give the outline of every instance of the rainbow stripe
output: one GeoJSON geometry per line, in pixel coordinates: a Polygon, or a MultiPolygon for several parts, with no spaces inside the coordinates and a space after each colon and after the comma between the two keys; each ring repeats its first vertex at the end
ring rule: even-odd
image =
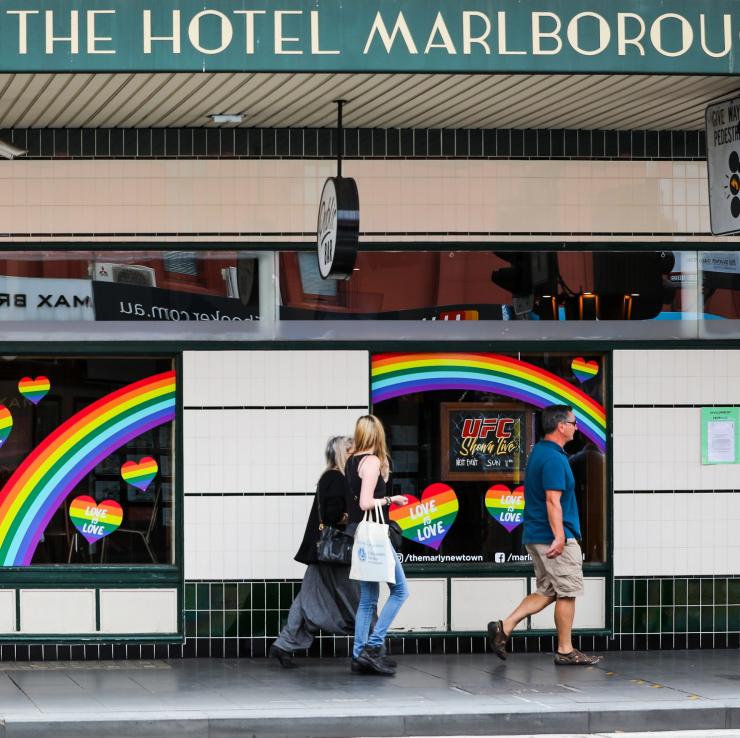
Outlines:
{"type": "Polygon", "coordinates": [[[5,405],[0,405],[0,447],[8,437],[13,427],[13,419],[10,411],[5,405]]]}
{"type": "Polygon", "coordinates": [[[79,481],[111,453],[146,431],[174,419],[176,406],[176,380],[174,371],[168,371],[128,385],[102,398],[73,416],[54,431],[31,452],[16,470],[0,492],[0,566],[24,566],[31,562],[40,538],[52,516],[79,481]]]}
{"type": "Polygon", "coordinates": [[[485,353],[390,353],[374,355],[372,359],[371,379],[372,401],[376,404],[392,398],[425,391],[466,389],[494,393],[519,400],[539,408],[554,404],[566,404],[572,406],[579,425],[579,430],[603,452],[606,447],[606,414],[604,408],[581,390],[559,377],[539,367],[507,356],[485,353]]]}

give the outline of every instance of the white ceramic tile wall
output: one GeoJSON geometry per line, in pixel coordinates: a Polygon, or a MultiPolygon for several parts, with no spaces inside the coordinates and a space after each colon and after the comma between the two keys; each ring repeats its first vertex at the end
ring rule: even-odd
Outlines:
{"type": "Polygon", "coordinates": [[[296,351],[217,351],[185,352],[183,356],[183,398],[185,407],[262,406],[348,406],[367,405],[369,397],[369,356],[367,351],[296,351]]]}
{"type": "Polygon", "coordinates": [[[261,579],[302,577],[304,567],[292,559],[302,538],[315,487],[323,468],[323,455],[327,437],[339,434],[351,435],[357,417],[367,411],[369,380],[367,351],[223,351],[185,352],[183,362],[184,407],[217,408],[184,410],[185,576],[189,579],[261,579]],[[225,406],[271,409],[219,409],[225,406]],[[345,405],[352,409],[322,409],[345,405]],[[303,409],[279,409],[284,406],[298,406],[303,409]]]}
{"type": "Polygon", "coordinates": [[[177,589],[101,589],[99,593],[100,611],[100,631],[106,633],[172,634],[177,632],[177,589]]]}
{"type": "MultiPolygon", "coordinates": [[[[350,160],[345,163],[345,175],[357,178],[363,207],[363,230],[371,232],[405,231],[608,232],[710,232],[705,167],[701,162],[619,161],[414,161],[350,160]],[[548,191],[547,201],[534,210],[529,206],[532,190],[548,191]]],[[[66,233],[77,231],[83,222],[88,232],[159,233],[260,232],[311,232],[315,229],[316,209],[324,179],[334,174],[334,161],[257,160],[97,161],[28,161],[7,163],[0,172],[0,208],[6,233],[66,233]]]]}
{"type": "Polygon", "coordinates": [[[324,466],[324,451],[327,439],[334,435],[352,435],[357,417],[367,411],[356,409],[326,410],[322,409],[214,410],[184,410],[184,493],[221,493],[312,492],[324,466]]]}
{"type": "MultiPolygon", "coordinates": [[[[736,465],[701,465],[701,407],[615,407],[613,411],[614,554],[614,576],[637,576],[736,575],[740,573],[740,490],[740,467],[736,465]]],[[[680,350],[620,350],[613,353],[614,380],[613,405],[740,405],[740,350],[680,350]]]]}
{"type": "MultiPolygon", "coordinates": [[[[452,578],[451,583],[451,631],[485,631],[489,621],[501,619],[510,613],[527,594],[527,585],[526,578],[452,578]]],[[[526,629],[526,622],[522,622],[516,629],[520,630],[526,629]]]]}
{"type": "Polygon", "coordinates": [[[12,589],[0,590],[0,633],[11,633],[16,631],[16,590],[12,589]]]}
{"type": "MultiPolygon", "coordinates": [[[[584,594],[576,600],[576,609],[573,626],[574,629],[603,629],[605,625],[605,612],[606,580],[602,577],[584,577],[584,594]]],[[[531,628],[535,630],[554,630],[554,604],[531,617],[531,628]]],[[[532,578],[530,585],[532,591],[536,591],[536,581],[532,578]]]]}
{"type": "Polygon", "coordinates": [[[740,350],[688,350],[678,349],[674,350],[621,350],[613,352],[613,401],[614,405],[699,404],[740,404],[740,350]]]}
{"type": "Polygon", "coordinates": [[[613,414],[614,441],[613,445],[614,487],[615,491],[630,490],[723,490],[740,488],[740,466],[728,464],[714,465],[701,465],[701,443],[700,408],[615,408],[613,414]]]}
{"type": "MultiPolygon", "coordinates": [[[[409,597],[397,615],[390,630],[396,632],[446,631],[447,627],[447,580],[442,578],[418,578],[408,580],[409,597]]],[[[381,583],[379,601],[379,612],[387,599],[389,592],[389,588],[381,583]]]]}
{"type": "Polygon", "coordinates": [[[301,578],[306,567],[292,560],[302,539],[313,497],[307,495],[285,496],[253,496],[225,497],[185,497],[185,579],[264,579],[301,578]]]}
{"type": "Polygon", "coordinates": [[[20,589],[20,632],[32,634],[79,634],[94,633],[96,628],[95,605],[95,591],[83,589],[20,589]]]}
{"type": "Polygon", "coordinates": [[[740,493],[653,493],[616,494],[614,498],[614,576],[635,576],[740,575],[740,493]]]}

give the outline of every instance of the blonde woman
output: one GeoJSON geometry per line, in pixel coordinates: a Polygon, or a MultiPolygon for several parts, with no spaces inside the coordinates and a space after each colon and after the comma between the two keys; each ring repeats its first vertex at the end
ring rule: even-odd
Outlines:
{"type": "MultiPolygon", "coordinates": [[[[378,507],[385,507],[384,514],[387,519],[388,508],[392,503],[404,505],[408,502],[404,495],[388,496],[386,486],[391,472],[384,428],[378,418],[372,415],[359,417],[356,425],[353,443],[354,450],[347,463],[345,474],[349,485],[348,524],[355,525],[360,522],[365,511],[378,507]]],[[[408,589],[404,572],[400,562],[396,558],[395,573],[396,584],[389,584],[390,595],[371,632],[371,627],[376,611],[379,595],[379,584],[375,582],[360,582],[360,598],[355,621],[355,637],[353,650],[352,669],[353,673],[373,673],[385,675],[395,675],[395,663],[384,656],[384,639],[389,628],[408,595],[408,589]]]]}
{"type": "Polygon", "coordinates": [[[286,669],[298,666],[292,658],[293,652],[310,648],[318,631],[340,635],[351,635],[354,629],[354,620],[359,601],[359,583],[349,579],[349,566],[330,564],[317,561],[316,552],[320,523],[341,528],[347,523],[347,489],[344,470],[353,439],[345,436],[335,436],[328,440],[325,452],[327,466],[319,481],[301,546],[294,559],[307,565],[300,591],[291,606],[286,625],[270,648],[269,655],[274,658],[286,669]]]}

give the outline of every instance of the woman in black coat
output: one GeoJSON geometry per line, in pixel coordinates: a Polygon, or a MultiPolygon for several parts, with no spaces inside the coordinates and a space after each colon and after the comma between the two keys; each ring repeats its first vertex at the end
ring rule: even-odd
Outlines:
{"type": "Polygon", "coordinates": [[[293,652],[309,648],[319,630],[331,634],[351,635],[354,631],[354,620],[359,601],[359,587],[357,582],[349,579],[349,567],[318,562],[316,558],[316,544],[319,539],[319,523],[342,528],[347,519],[346,503],[347,491],[344,469],[353,439],[343,436],[329,438],[325,453],[327,466],[319,481],[301,546],[294,559],[307,565],[300,591],[292,604],[286,625],[270,648],[269,655],[277,659],[284,668],[293,668],[298,665],[292,659],[293,652]]]}

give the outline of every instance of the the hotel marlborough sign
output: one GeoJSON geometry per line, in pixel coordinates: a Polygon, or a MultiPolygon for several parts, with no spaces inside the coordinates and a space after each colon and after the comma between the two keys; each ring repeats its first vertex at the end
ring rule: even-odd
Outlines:
{"type": "Polygon", "coordinates": [[[124,71],[458,72],[736,74],[740,72],[740,0],[426,0],[149,0],[3,0],[0,4],[0,72],[45,71],[73,72],[124,71]]]}

